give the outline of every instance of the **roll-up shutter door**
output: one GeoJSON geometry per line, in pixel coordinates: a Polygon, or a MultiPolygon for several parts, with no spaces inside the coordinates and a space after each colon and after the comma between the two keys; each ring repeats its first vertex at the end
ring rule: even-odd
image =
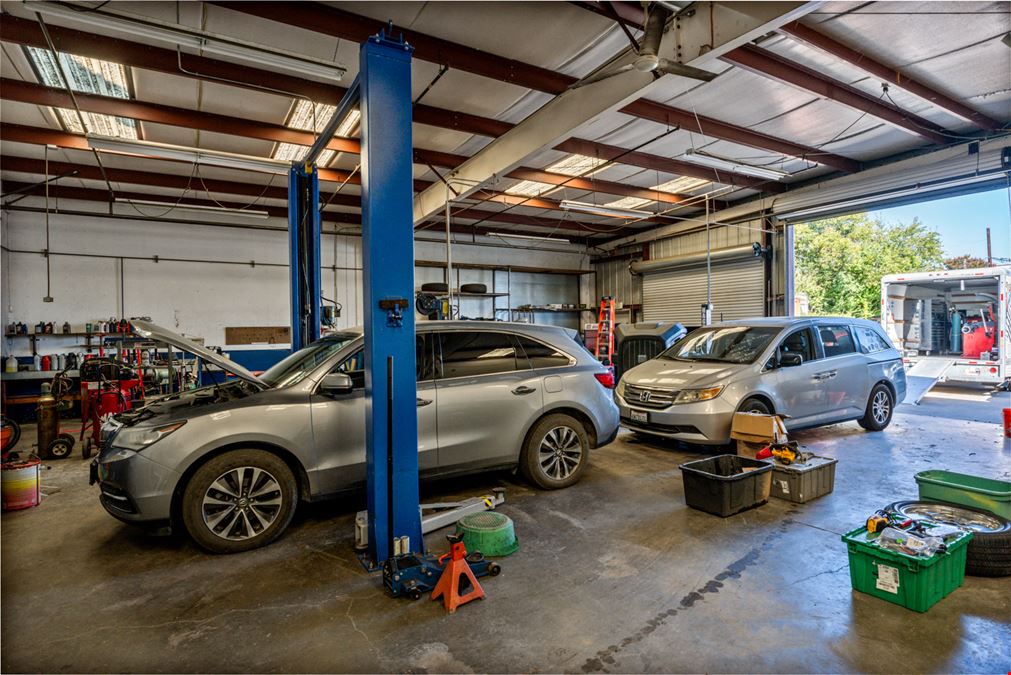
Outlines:
{"type": "MultiPolygon", "coordinates": [[[[706,302],[706,267],[702,265],[643,273],[643,316],[645,321],[676,321],[688,326],[701,325],[701,306],[706,302]]],[[[765,266],[759,257],[720,263],[712,265],[712,296],[714,321],[730,320],[765,316],[765,266]]]]}

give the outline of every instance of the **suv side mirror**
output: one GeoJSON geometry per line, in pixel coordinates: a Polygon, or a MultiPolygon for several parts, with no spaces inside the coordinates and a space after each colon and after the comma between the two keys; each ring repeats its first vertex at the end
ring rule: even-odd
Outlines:
{"type": "Polygon", "coordinates": [[[803,358],[801,354],[793,352],[787,352],[779,356],[779,367],[792,367],[802,365],[803,361],[803,358]]]}
{"type": "Polygon", "coordinates": [[[327,395],[337,395],[348,394],[353,391],[353,382],[351,377],[345,373],[329,373],[323,377],[320,387],[320,392],[327,395]]]}

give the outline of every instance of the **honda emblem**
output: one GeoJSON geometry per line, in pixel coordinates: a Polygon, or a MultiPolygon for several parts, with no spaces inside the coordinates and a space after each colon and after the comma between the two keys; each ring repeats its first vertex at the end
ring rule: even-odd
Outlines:
{"type": "Polygon", "coordinates": [[[642,391],[639,395],[640,402],[647,403],[651,400],[651,391],[642,391]]]}

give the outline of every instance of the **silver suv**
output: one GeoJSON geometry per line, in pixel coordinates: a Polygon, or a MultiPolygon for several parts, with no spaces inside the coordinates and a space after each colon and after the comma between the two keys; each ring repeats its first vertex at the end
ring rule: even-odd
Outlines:
{"type": "MultiPolygon", "coordinates": [[[[277,538],[289,524],[299,500],[312,501],[365,485],[365,418],[363,337],[359,330],[341,331],[294,353],[258,377],[238,365],[174,333],[138,320],[134,329],[145,337],[177,346],[237,376],[231,381],[167,397],[116,417],[103,428],[104,449],[92,465],[92,479],[100,484],[102,504],[110,514],[124,521],[182,524],[198,545],[213,552],[235,552],[262,546],[277,538]]],[[[558,327],[492,322],[419,322],[416,335],[419,468],[424,478],[516,467],[534,484],[545,489],[565,488],[577,482],[587,467],[589,449],[612,442],[619,428],[618,411],[612,399],[613,376],[577,341],[575,331],[558,327]]]]}
{"type": "Polygon", "coordinates": [[[895,404],[905,397],[906,377],[900,355],[876,323],[860,319],[833,317],[769,318],[725,322],[696,330],[655,358],[625,372],[614,392],[621,413],[622,424],[631,430],[701,444],[728,443],[733,415],[738,411],[784,414],[788,430],[856,420],[867,430],[882,430],[890,424],[895,404]]]}

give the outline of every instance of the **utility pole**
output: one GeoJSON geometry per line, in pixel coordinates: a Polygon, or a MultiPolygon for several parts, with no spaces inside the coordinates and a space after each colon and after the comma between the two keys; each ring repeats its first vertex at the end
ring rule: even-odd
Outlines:
{"type": "Polygon", "coordinates": [[[987,253],[987,261],[988,267],[992,267],[993,263],[991,243],[991,230],[989,226],[986,229],[987,253]]]}

